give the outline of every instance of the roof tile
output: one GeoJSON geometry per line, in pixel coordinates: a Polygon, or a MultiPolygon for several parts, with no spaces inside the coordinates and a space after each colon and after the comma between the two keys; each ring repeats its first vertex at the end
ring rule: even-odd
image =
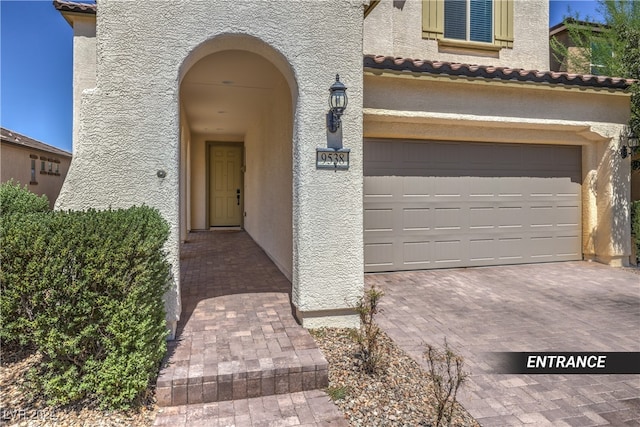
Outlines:
{"type": "Polygon", "coordinates": [[[571,74],[562,72],[528,70],[516,68],[500,67],[447,62],[375,55],[364,55],[364,68],[368,68],[435,75],[445,75],[500,80],[561,85],[613,89],[627,89],[635,80],[603,76],[571,74]]]}
{"type": "Polygon", "coordinates": [[[53,0],[53,4],[56,9],[63,12],[71,12],[91,14],[96,14],[97,8],[96,3],[82,3],[70,1],[62,0],[53,0]]]}

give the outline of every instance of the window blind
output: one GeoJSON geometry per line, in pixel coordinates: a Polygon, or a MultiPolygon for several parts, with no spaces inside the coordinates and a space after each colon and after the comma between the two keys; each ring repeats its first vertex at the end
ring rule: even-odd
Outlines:
{"type": "Polygon", "coordinates": [[[452,1],[445,1],[444,10],[444,37],[446,38],[466,40],[467,17],[466,6],[466,0],[456,0],[452,1]]]}
{"type": "MultiPolygon", "coordinates": [[[[486,42],[491,43],[493,40],[493,30],[492,26],[493,18],[492,10],[493,10],[492,0],[470,0],[469,4],[470,8],[469,14],[470,18],[469,32],[471,41],[486,42]]],[[[454,1],[454,3],[463,3],[458,1],[454,1]]]]}

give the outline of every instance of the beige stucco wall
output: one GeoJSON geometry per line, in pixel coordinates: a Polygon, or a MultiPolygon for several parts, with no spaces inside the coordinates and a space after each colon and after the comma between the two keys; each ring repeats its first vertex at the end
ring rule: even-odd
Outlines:
{"type": "Polygon", "coordinates": [[[190,182],[191,164],[190,160],[191,140],[191,133],[189,127],[189,122],[183,107],[180,110],[180,188],[179,196],[180,214],[180,241],[183,242],[186,240],[188,231],[191,227],[191,222],[189,206],[190,206],[190,182]]]}
{"type": "Polygon", "coordinates": [[[619,137],[629,117],[629,96],[621,92],[576,89],[570,90],[560,86],[512,84],[502,82],[429,77],[404,76],[365,72],[364,135],[370,137],[499,142],[512,143],[565,144],[582,146],[583,182],[583,257],[614,265],[626,265],[630,253],[629,218],[630,170],[629,161],[621,159],[618,153],[620,145],[619,137]]]}
{"type": "Polygon", "coordinates": [[[292,114],[290,90],[286,82],[283,78],[273,90],[271,95],[272,103],[264,108],[260,120],[246,133],[245,144],[246,171],[244,177],[244,207],[245,213],[244,228],[265,251],[290,281],[292,277],[292,183],[292,114]]]}
{"type": "MultiPolygon", "coordinates": [[[[344,309],[347,303],[363,293],[362,216],[362,114],[359,106],[362,102],[362,1],[350,0],[331,2],[279,2],[276,8],[271,1],[226,1],[190,2],[177,13],[168,13],[168,6],[155,3],[98,0],[96,88],[83,91],[75,160],[57,204],[57,208],[122,207],[145,204],[158,208],[171,227],[171,234],[166,246],[173,273],[174,287],[165,297],[168,322],[173,331],[180,315],[179,258],[180,224],[180,174],[179,83],[191,65],[210,53],[227,48],[246,49],[265,56],[281,70],[291,89],[294,121],[292,148],[292,222],[293,226],[292,299],[304,326],[357,325],[357,317],[344,309]],[[352,149],[352,164],[348,171],[338,173],[315,169],[315,148],[326,145],[325,118],[328,88],[338,71],[349,90],[351,107],[343,118],[345,145],[352,149]],[[157,170],[166,170],[167,178],[158,178],[157,170]]],[[[192,195],[197,193],[196,182],[191,182],[192,195]]]]}
{"type": "Polygon", "coordinates": [[[3,142],[0,146],[0,182],[6,182],[12,179],[20,183],[21,187],[27,186],[30,192],[40,195],[46,195],[52,208],[57,199],[66,176],[68,172],[71,159],[40,150],[26,148],[3,142]],[[59,160],[61,163],[53,163],[53,170],[56,171],[56,165],[58,165],[59,175],[53,175],[48,173],[49,161],[45,160],[45,168],[47,173],[41,173],[41,157],[47,159],[51,158],[59,160]],[[37,155],[39,158],[35,159],[36,172],[36,179],[35,183],[31,183],[31,160],[30,155],[37,155]]]}
{"type": "MultiPolygon", "coordinates": [[[[640,201],[640,170],[634,170],[631,174],[631,200],[634,201],[640,201]]],[[[640,156],[638,156],[637,159],[640,160],[640,156]]]]}
{"type": "MultiPolygon", "coordinates": [[[[80,107],[82,92],[86,89],[94,88],[96,85],[96,24],[94,16],[73,15],[72,22],[74,35],[73,42],[73,56],[74,60],[73,69],[73,123],[79,123],[80,107]]],[[[79,126],[74,126],[72,140],[73,151],[75,154],[75,148],[79,135],[79,126]]]]}
{"type": "Polygon", "coordinates": [[[549,70],[549,51],[548,32],[549,10],[548,0],[514,0],[514,43],[512,49],[500,49],[497,58],[483,56],[480,50],[473,54],[449,53],[438,47],[437,40],[427,40],[422,38],[422,2],[418,0],[382,0],[365,19],[364,32],[364,53],[368,54],[473,64],[478,64],[540,70],[549,70]]]}

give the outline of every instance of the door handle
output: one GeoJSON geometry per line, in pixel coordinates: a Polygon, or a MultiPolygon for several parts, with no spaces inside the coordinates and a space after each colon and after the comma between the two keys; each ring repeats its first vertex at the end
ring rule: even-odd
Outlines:
{"type": "Polygon", "coordinates": [[[240,206],[240,189],[237,189],[236,193],[237,197],[237,205],[240,206]]]}

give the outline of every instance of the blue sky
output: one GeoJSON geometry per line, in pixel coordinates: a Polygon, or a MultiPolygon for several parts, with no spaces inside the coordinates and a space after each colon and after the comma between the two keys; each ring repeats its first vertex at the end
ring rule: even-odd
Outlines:
{"type": "MultiPolygon", "coordinates": [[[[65,150],[71,151],[72,125],[72,29],[53,6],[51,0],[0,0],[0,125],[4,127],[65,150]]],[[[570,7],[573,12],[579,12],[581,18],[591,17],[597,19],[596,0],[550,0],[550,26],[561,22],[570,7]]]]}

